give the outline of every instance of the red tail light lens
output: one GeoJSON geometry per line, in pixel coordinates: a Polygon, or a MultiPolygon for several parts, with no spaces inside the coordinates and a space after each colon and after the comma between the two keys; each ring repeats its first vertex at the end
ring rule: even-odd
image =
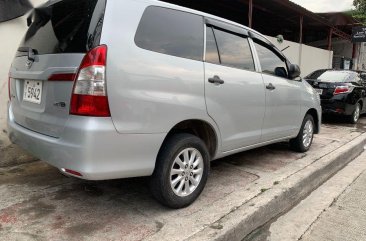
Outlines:
{"type": "Polygon", "coordinates": [[[50,81],[74,81],[76,75],[71,73],[64,73],[60,74],[55,74],[51,75],[48,79],[50,81]]]}
{"type": "Polygon", "coordinates": [[[353,91],[353,87],[351,86],[337,86],[335,90],[334,91],[333,95],[337,95],[342,94],[349,93],[353,91]]]}
{"type": "Polygon", "coordinates": [[[71,108],[70,110],[71,114],[78,115],[89,116],[104,117],[108,117],[110,116],[109,105],[108,101],[107,96],[99,96],[85,95],[73,94],[71,101],[71,108]]]}
{"type": "Polygon", "coordinates": [[[68,169],[61,169],[63,172],[68,173],[73,175],[82,177],[82,174],[76,171],[68,169]]]}
{"type": "Polygon", "coordinates": [[[107,46],[101,45],[91,50],[86,54],[81,63],[74,85],[70,108],[70,114],[77,115],[101,117],[110,117],[110,112],[106,88],[106,83],[105,74],[106,66],[107,46]]]}

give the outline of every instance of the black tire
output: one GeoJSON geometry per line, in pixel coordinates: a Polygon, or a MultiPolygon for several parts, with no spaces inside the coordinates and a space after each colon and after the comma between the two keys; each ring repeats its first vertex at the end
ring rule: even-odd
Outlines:
{"type": "Polygon", "coordinates": [[[352,124],[356,124],[358,121],[360,117],[361,110],[361,106],[360,103],[358,103],[355,105],[355,109],[352,114],[352,115],[347,118],[349,118],[349,122],[352,124]]]}
{"type": "MultiPolygon", "coordinates": [[[[199,138],[193,135],[184,133],[178,133],[180,134],[175,134],[167,138],[160,150],[156,162],[155,169],[150,181],[150,188],[153,195],[159,202],[168,207],[176,209],[186,207],[193,203],[196,200],[203,190],[206,184],[210,167],[210,156],[204,142],[199,138]],[[171,176],[171,169],[177,164],[175,160],[180,153],[189,149],[193,149],[201,154],[202,157],[201,168],[203,164],[203,171],[200,176],[200,180],[193,192],[186,196],[180,196],[174,192],[171,182],[171,179],[182,176],[183,180],[178,182],[179,185],[182,181],[186,183],[188,178],[189,179],[188,183],[193,185],[188,176],[186,177],[183,173],[175,176],[171,176]]],[[[189,168],[192,169],[192,165],[186,169],[190,172],[189,168]]],[[[189,174],[193,177],[192,172],[189,174]]],[[[184,183],[184,190],[186,187],[184,183]]]]}
{"type": "Polygon", "coordinates": [[[307,152],[310,148],[312,144],[314,134],[314,130],[315,126],[313,117],[311,115],[307,114],[304,119],[299,133],[297,137],[293,139],[290,140],[290,148],[295,151],[298,152],[302,153],[307,152]],[[303,139],[304,132],[305,128],[305,126],[308,121],[310,121],[312,124],[313,129],[312,134],[309,145],[305,146],[303,139]]]}

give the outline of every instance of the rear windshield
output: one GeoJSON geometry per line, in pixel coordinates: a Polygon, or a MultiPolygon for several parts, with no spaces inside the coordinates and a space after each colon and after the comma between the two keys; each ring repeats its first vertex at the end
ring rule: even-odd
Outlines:
{"type": "Polygon", "coordinates": [[[328,70],[325,69],[320,69],[322,70],[317,70],[313,72],[304,78],[307,79],[316,79],[325,72],[328,70]]]}
{"type": "Polygon", "coordinates": [[[354,82],[357,76],[357,73],[353,72],[345,71],[326,71],[316,79],[322,82],[354,82]]]}
{"type": "Polygon", "coordinates": [[[31,23],[27,32],[20,45],[20,47],[32,48],[36,54],[71,53],[84,53],[99,44],[105,8],[106,0],[63,0],[53,4],[47,3],[35,9],[28,18],[28,22],[31,23]]]}

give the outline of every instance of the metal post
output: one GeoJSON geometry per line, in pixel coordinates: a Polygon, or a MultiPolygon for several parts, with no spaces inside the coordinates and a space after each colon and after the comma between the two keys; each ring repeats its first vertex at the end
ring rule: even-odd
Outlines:
{"type": "Polygon", "coordinates": [[[303,42],[303,16],[300,16],[300,27],[299,40],[299,44],[302,44],[303,42]]]}
{"type": "Polygon", "coordinates": [[[328,39],[328,50],[331,51],[332,49],[332,42],[333,28],[330,28],[328,39]]]}
{"type": "Polygon", "coordinates": [[[253,25],[252,19],[253,13],[253,0],[249,0],[249,4],[248,19],[248,21],[249,19],[248,24],[251,29],[253,25]]]}

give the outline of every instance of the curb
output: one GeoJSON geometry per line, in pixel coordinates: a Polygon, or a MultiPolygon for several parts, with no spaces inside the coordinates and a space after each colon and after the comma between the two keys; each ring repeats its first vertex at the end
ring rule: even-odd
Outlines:
{"type": "Polygon", "coordinates": [[[189,238],[188,240],[195,240],[199,241],[208,240],[222,241],[227,240],[233,241],[238,240],[242,240],[259,228],[270,222],[277,217],[289,210],[312,192],[359,155],[365,150],[366,140],[366,133],[365,133],[329,154],[325,156],[284,180],[278,185],[250,200],[223,217],[218,221],[207,227],[189,238]]]}

